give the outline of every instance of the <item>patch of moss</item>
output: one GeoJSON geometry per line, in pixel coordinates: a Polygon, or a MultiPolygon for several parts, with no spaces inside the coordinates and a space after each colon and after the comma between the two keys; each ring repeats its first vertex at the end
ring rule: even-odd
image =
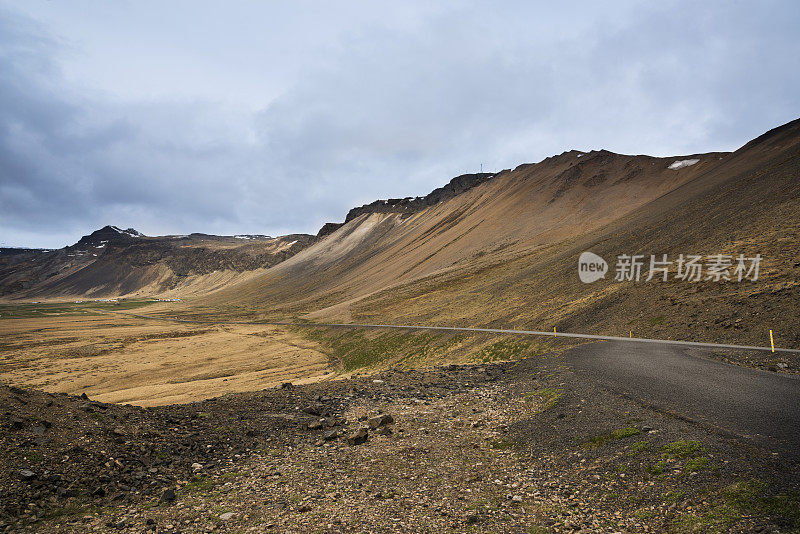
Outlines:
{"type": "Polygon", "coordinates": [[[679,531],[728,532],[733,525],[747,516],[763,517],[789,529],[800,529],[800,492],[773,492],[763,480],[751,479],[732,484],[719,490],[716,495],[707,506],[692,513],[681,516],[676,524],[679,531]]]}
{"type": "Polygon", "coordinates": [[[689,473],[694,472],[698,472],[708,468],[710,461],[709,457],[699,457],[687,460],[684,466],[685,472],[689,473]]]}
{"type": "Polygon", "coordinates": [[[194,475],[185,487],[184,490],[189,493],[203,493],[211,491],[215,486],[214,480],[208,477],[200,475],[194,475]]]}
{"type": "Polygon", "coordinates": [[[503,438],[499,438],[490,442],[490,447],[497,450],[505,450],[513,448],[515,445],[515,441],[503,438]]]}
{"type": "Polygon", "coordinates": [[[771,493],[766,482],[756,479],[752,479],[736,483],[726,487],[720,492],[725,501],[738,509],[748,512],[754,512],[771,516],[794,528],[800,527],[800,491],[771,493]]]}
{"type": "Polygon", "coordinates": [[[585,444],[585,446],[590,448],[603,446],[608,442],[627,438],[638,435],[642,432],[638,429],[633,427],[624,427],[626,428],[616,429],[609,433],[589,438],[585,444]]]}
{"type": "Polygon", "coordinates": [[[421,333],[414,333],[399,331],[385,332],[372,337],[362,330],[343,331],[337,330],[298,328],[296,332],[319,343],[332,356],[342,363],[343,369],[346,372],[369,368],[385,362],[411,357],[426,358],[439,351],[445,349],[453,343],[452,336],[444,336],[427,332],[421,333]]]}
{"type": "Polygon", "coordinates": [[[658,476],[663,474],[666,468],[666,461],[662,460],[648,467],[648,472],[653,475],[658,476]]]}
{"type": "Polygon", "coordinates": [[[543,388],[526,393],[524,396],[525,398],[536,397],[544,398],[544,403],[541,410],[544,411],[552,408],[556,406],[563,395],[563,390],[554,388],[543,388]]]}
{"type": "Polygon", "coordinates": [[[529,342],[512,339],[502,339],[485,347],[478,353],[476,358],[479,362],[486,363],[501,361],[507,361],[519,359],[525,357],[538,355],[546,351],[546,347],[529,342]]]}
{"type": "Polygon", "coordinates": [[[656,513],[655,511],[647,508],[641,508],[633,512],[633,516],[641,520],[646,520],[655,517],[656,513]]]}
{"type": "Polygon", "coordinates": [[[687,498],[687,494],[686,490],[671,490],[663,494],[663,498],[665,502],[670,503],[677,503],[686,499],[687,498]]]}
{"type": "Polygon", "coordinates": [[[635,456],[649,449],[650,447],[650,442],[644,441],[640,441],[635,443],[634,443],[628,447],[628,453],[627,451],[628,456],[635,456]]]}

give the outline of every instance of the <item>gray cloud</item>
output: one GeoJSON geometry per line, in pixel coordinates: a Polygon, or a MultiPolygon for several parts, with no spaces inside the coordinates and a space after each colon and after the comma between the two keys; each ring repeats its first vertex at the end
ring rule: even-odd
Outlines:
{"type": "MultiPolygon", "coordinates": [[[[255,25],[238,33],[207,35],[212,44],[199,44],[196,34],[175,34],[175,41],[195,43],[199,51],[170,49],[163,57],[119,56],[117,69],[131,88],[106,75],[91,51],[104,43],[116,50],[120,45],[107,28],[83,44],[59,34],[59,19],[15,10],[0,11],[0,245],[60,246],[103,224],[129,225],[151,234],[199,231],[221,233],[314,231],[326,220],[341,220],[349,207],[378,198],[423,194],[461,172],[512,167],[573,148],[596,148],[660,155],[731,149],[774,126],[798,117],[800,74],[793,66],[800,49],[796,32],[800,10],[795,2],[766,2],[752,8],[744,4],[667,2],[653,8],[633,1],[614,5],[550,8],[523,3],[422,6],[407,3],[386,18],[377,3],[353,4],[317,18],[301,15],[310,6],[279,7],[287,26],[264,38],[255,25]],[[201,51],[213,58],[215,47],[226,50],[206,73],[208,85],[197,89],[197,79],[187,79],[185,91],[173,77],[157,78],[171,68],[178,71],[201,51]],[[230,97],[235,80],[217,81],[236,56],[243,89],[230,97]],[[96,76],[75,79],[74,72],[96,72],[96,76]],[[271,48],[288,45],[284,58],[271,48]],[[307,44],[292,34],[308,35],[307,44]]],[[[184,27],[201,27],[211,7],[201,4],[187,16],[184,27]]],[[[163,43],[157,20],[132,29],[163,43]]],[[[251,6],[255,20],[270,20],[271,6],[251,6]]],[[[248,14],[242,5],[232,4],[236,21],[248,14]]]]}

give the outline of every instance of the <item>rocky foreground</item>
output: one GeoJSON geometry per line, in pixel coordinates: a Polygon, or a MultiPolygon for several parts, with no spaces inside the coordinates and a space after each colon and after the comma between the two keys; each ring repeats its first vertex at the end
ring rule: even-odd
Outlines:
{"type": "Polygon", "coordinates": [[[791,450],[773,451],[751,441],[669,415],[596,387],[564,366],[560,357],[549,355],[515,362],[399,371],[298,387],[294,385],[189,404],[152,408],[101,404],[85,398],[2,387],[0,397],[0,531],[11,532],[463,532],[620,532],[687,531],[784,532],[800,529],[800,463],[791,450]]]}

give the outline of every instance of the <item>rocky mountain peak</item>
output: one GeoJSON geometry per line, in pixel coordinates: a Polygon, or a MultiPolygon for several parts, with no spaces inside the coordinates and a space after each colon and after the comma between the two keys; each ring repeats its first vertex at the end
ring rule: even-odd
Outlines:
{"type": "Polygon", "coordinates": [[[83,236],[74,246],[98,245],[111,242],[111,243],[126,242],[138,238],[145,237],[143,234],[132,228],[122,229],[116,226],[108,225],[98,230],[97,230],[86,236],[83,236]]]}

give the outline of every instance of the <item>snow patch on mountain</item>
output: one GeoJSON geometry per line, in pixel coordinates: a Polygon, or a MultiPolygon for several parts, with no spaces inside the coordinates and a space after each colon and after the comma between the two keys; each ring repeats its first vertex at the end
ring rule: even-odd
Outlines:
{"type": "Polygon", "coordinates": [[[699,162],[699,159],[688,159],[686,160],[679,160],[672,163],[668,168],[674,170],[682,168],[691,166],[699,162]]]}
{"type": "Polygon", "coordinates": [[[143,234],[131,228],[124,230],[121,229],[115,226],[110,226],[110,228],[120,234],[127,235],[131,237],[143,237],[143,234]]]}

